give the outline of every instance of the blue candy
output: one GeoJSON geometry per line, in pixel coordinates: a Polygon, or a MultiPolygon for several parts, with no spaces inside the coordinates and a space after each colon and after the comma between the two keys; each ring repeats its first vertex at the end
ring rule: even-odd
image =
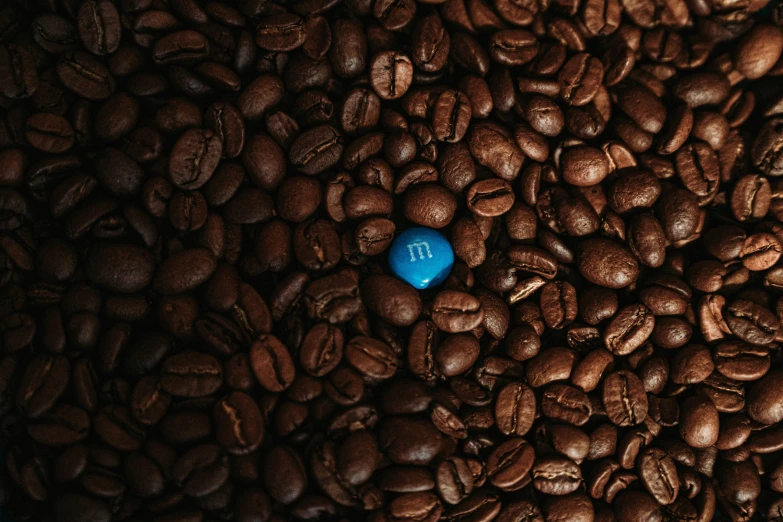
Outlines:
{"type": "Polygon", "coordinates": [[[397,236],[393,242],[389,252],[389,264],[392,271],[397,277],[407,282],[416,288],[423,289],[434,286],[442,282],[450,273],[454,260],[453,250],[447,239],[440,233],[433,229],[422,227],[415,227],[407,230],[397,236]]]}

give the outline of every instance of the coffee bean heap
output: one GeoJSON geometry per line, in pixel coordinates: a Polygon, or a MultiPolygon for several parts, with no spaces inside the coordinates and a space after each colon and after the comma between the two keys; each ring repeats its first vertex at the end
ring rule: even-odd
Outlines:
{"type": "Polygon", "coordinates": [[[0,502],[16,522],[240,522],[331,521],[410,522],[626,522],[783,520],[783,246],[783,8],[758,0],[205,0],[0,0],[0,445],[7,450],[0,475],[0,502]],[[451,240],[458,261],[444,284],[421,292],[388,274],[388,248],[395,235],[415,225],[439,229],[451,240]]]}

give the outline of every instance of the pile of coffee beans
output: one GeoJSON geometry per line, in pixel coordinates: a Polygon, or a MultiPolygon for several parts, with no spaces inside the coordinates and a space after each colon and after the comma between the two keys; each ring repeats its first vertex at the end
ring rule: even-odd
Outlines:
{"type": "Polygon", "coordinates": [[[0,448],[0,504],[15,522],[350,522],[630,522],[783,520],[783,5],[751,0],[0,0],[0,448]],[[413,227],[437,228],[452,244],[457,262],[443,284],[421,291],[390,275],[387,252],[394,237],[413,227]]]}

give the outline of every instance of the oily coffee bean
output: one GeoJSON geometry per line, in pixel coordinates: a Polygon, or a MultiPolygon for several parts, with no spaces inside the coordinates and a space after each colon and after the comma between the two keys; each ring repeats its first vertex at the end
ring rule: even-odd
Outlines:
{"type": "Polygon", "coordinates": [[[22,377],[18,386],[16,400],[18,409],[29,417],[33,418],[38,417],[51,408],[58,400],[67,387],[70,378],[71,366],[67,358],[60,356],[56,357],[41,355],[26,368],[25,373],[22,377]]]}
{"type": "Polygon", "coordinates": [[[447,290],[439,293],[434,300],[432,307],[432,319],[436,326],[445,332],[454,333],[469,331],[478,326],[484,320],[484,311],[479,300],[475,296],[459,291],[447,290]]]}
{"type": "Polygon", "coordinates": [[[470,186],[467,193],[467,207],[478,216],[487,217],[493,217],[501,215],[505,213],[513,206],[515,199],[513,191],[509,183],[501,179],[489,179],[478,181],[470,186]]]}
{"type": "Polygon", "coordinates": [[[166,358],[161,365],[161,387],[169,394],[180,397],[200,397],[209,395],[221,387],[223,380],[223,370],[218,360],[210,355],[196,352],[183,352],[166,358]]]}
{"type": "Polygon", "coordinates": [[[261,413],[255,401],[249,396],[241,392],[233,392],[216,403],[213,414],[215,420],[217,440],[232,454],[245,454],[253,451],[260,443],[264,434],[264,425],[261,413]]]}
{"type": "Polygon", "coordinates": [[[189,129],[177,141],[172,151],[169,162],[169,171],[172,183],[180,188],[192,190],[200,187],[209,181],[217,166],[223,151],[223,145],[219,136],[209,130],[201,129],[189,129]]]}
{"type": "Polygon", "coordinates": [[[252,369],[259,383],[266,389],[273,392],[283,391],[293,383],[296,371],[290,353],[280,340],[273,336],[264,334],[258,337],[250,348],[249,356],[252,369]]]}
{"type": "Polygon", "coordinates": [[[680,483],[675,464],[673,460],[664,450],[657,448],[647,448],[638,457],[638,466],[640,477],[646,488],[661,505],[668,505],[675,501],[679,492],[680,483]]]}
{"type": "Polygon", "coordinates": [[[535,455],[533,447],[521,438],[511,438],[496,447],[489,456],[486,463],[486,474],[491,484],[500,488],[509,488],[519,487],[520,482],[524,485],[531,481],[528,475],[534,463],[535,455]]]}
{"type": "Polygon", "coordinates": [[[526,434],[532,426],[535,416],[535,397],[532,390],[523,384],[517,383],[508,385],[498,392],[495,408],[495,417],[498,428],[503,434],[522,436],[526,434]]]}
{"type": "Polygon", "coordinates": [[[566,495],[576,490],[582,482],[582,477],[580,469],[574,462],[567,458],[561,457],[548,456],[540,459],[535,463],[531,471],[532,480],[535,488],[543,493],[553,495],[566,495]]]}
{"type": "Polygon", "coordinates": [[[604,407],[609,418],[613,423],[619,426],[635,425],[644,421],[648,412],[648,401],[642,383],[636,375],[627,371],[618,371],[609,374],[605,379],[602,390],[604,407]]]}
{"type": "Polygon", "coordinates": [[[405,53],[390,51],[383,51],[376,54],[372,59],[370,65],[370,83],[378,96],[385,100],[393,100],[402,97],[408,90],[413,79],[413,66],[410,58],[405,53]]]}

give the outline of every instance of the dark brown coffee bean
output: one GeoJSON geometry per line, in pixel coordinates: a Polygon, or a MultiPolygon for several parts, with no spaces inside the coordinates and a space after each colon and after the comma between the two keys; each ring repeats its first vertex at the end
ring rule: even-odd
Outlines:
{"type": "Polygon", "coordinates": [[[93,421],[93,428],[96,434],[106,443],[116,449],[124,452],[139,450],[145,439],[145,433],[144,428],[133,419],[130,410],[123,406],[105,406],[98,413],[93,421]]]}
{"type": "Polygon", "coordinates": [[[17,408],[23,413],[31,418],[39,417],[54,406],[67,387],[70,378],[71,366],[68,360],[62,356],[57,357],[42,355],[37,357],[27,366],[17,388],[16,401],[17,408]]]}
{"type": "Polygon", "coordinates": [[[748,408],[748,414],[751,419],[764,424],[772,424],[779,421],[775,419],[783,418],[783,402],[781,399],[778,386],[783,376],[780,371],[771,371],[750,389],[747,402],[748,408]]]}
{"type": "Polygon", "coordinates": [[[260,48],[270,51],[291,51],[302,45],[306,41],[307,35],[304,20],[297,15],[290,13],[282,13],[262,18],[259,22],[256,28],[255,41],[260,48]]]}
{"type": "Polygon", "coordinates": [[[228,481],[229,475],[228,461],[217,445],[201,445],[193,448],[179,457],[174,464],[172,470],[172,476],[185,494],[194,498],[200,498],[215,492],[228,481]]]}
{"type": "Polygon", "coordinates": [[[680,483],[674,461],[662,449],[656,448],[647,448],[640,453],[637,465],[641,480],[650,494],[662,505],[668,505],[675,501],[679,492],[680,483]]]}
{"type": "Polygon", "coordinates": [[[463,458],[453,457],[440,463],[437,470],[437,488],[442,498],[449,504],[458,504],[464,499],[472,493],[474,486],[474,478],[468,464],[463,458]]]}
{"type": "Polygon", "coordinates": [[[600,150],[590,147],[582,146],[567,149],[560,158],[563,178],[567,182],[577,186],[589,186],[598,184],[606,177],[609,171],[609,163],[605,155],[600,150]]]}
{"type": "Polygon", "coordinates": [[[770,342],[776,336],[779,325],[778,321],[770,311],[754,302],[743,300],[739,300],[731,303],[727,308],[727,312],[724,316],[727,324],[733,333],[741,339],[752,344],[764,345],[770,342]]]}
{"type": "Polygon", "coordinates": [[[468,145],[470,153],[477,162],[493,171],[497,176],[507,181],[512,181],[518,176],[524,157],[521,151],[508,131],[495,123],[485,122],[478,122],[472,126],[468,135],[468,145]]]}
{"type": "Polygon", "coordinates": [[[541,401],[541,409],[544,415],[552,419],[561,421],[578,426],[584,425],[590,418],[593,412],[593,408],[589,398],[581,391],[568,385],[560,384],[550,384],[544,391],[541,401]]]}
{"type": "Polygon", "coordinates": [[[432,320],[440,329],[450,333],[457,333],[471,330],[479,325],[484,320],[484,311],[479,300],[473,296],[463,292],[447,290],[438,293],[432,306],[432,320]]]}
{"type": "Polygon", "coordinates": [[[46,446],[68,446],[85,439],[89,433],[91,421],[89,415],[79,408],[65,404],[60,404],[39,418],[35,422],[28,425],[27,432],[30,437],[37,442],[46,446]]]}
{"type": "Polygon", "coordinates": [[[683,440],[691,446],[697,448],[703,448],[713,445],[717,440],[719,433],[719,416],[716,408],[710,400],[694,396],[687,399],[680,405],[680,432],[683,440]]]}
{"type": "Polygon", "coordinates": [[[216,428],[216,437],[219,443],[225,447],[228,452],[237,455],[246,454],[257,448],[263,438],[264,432],[264,422],[257,404],[249,395],[241,392],[233,392],[216,403],[213,410],[213,415],[216,428]]]}
{"type": "Polygon", "coordinates": [[[305,132],[295,139],[289,152],[289,158],[292,164],[300,171],[306,174],[317,174],[336,164],[343,152],[342,136],[335,128],[328,125],[322,125],[305,132]]]}
{"type": "Polygon", "coordinates": [[[70,149],[74,143],[75,137],[74,130],[65,118],[52,114],[37,113],[30,116],[26,122],[25,137],[29,145],[42,152],[58,154],[66,151],[70,149]]]}
{"type": "Polygon", "coordinates": [[[409,326],[417,320],[421,312],[421,299],[414,288],[393,277],[384,275],[375,275],[367,278],[361,285],[361,293],[364,302],[370,310],[386,321],[396,326],[409,326]]]}
{"type": "Polygon", "coordinates": [[[535,418],[536,409],[535,404],[535,397],[532,390],[523,384],[517,383],[507,385],[499,391],[495,406],[495,417],[496,423],[501,432],[507,435],[523,436],[529,431],[535,418]]]}
{"type": "Polygon", "coordinates": [[[177,187],[190,190],[199,188],[209,181],[217,166],[223,151],[222,141],[219,136],[209,130],[199,129],[190,129],[179,138],[173,148],[169,161],[169,171],[172,181],[177,187]]]}
{"type": "Polygon", "coordinates": [[[101,100],[109,98],[115,89],[115,82],[114,78],[105,66],[99,61],[83,51],[75,51],[64,54],[57,65],[57,75],[64,86],[78,95],[90,100],[101,100]]]}
{"type": "Polygon", "coordinates": [[[432,109],[432,125],[434,134],[436,139],[452,143],[461,141],[466,133],[472,112],[471,101],[466,95],[459,91],[450,90],[446,90],[439,95],[432,109]]]}
{"type": "Polygon", "coordinates": [[[143,248],[130,244],[102,242],[94,246],[90,251],[87,258],[87,273],[89,280],[111,291],[127,293],[136,292],[145,288],[151,283],[154,269],[154,260],[152,254],[143,248]]]}
{"type": "Polygon", "coordinates": [[[115,6],[107,0],[92,0],[82,4],[78,12],[77,24],[80,37],[86,48],[92,53],[98,55],[103,55],[115,52],[119,46],[122,27],[119,14],[115,6]]]}
{"type": "Polygon", "coordinates": [[[455,196],[449,191],[440,185],[432,183],[423,183],[415,185],[406,191],[403,205],[405,217],[414,223],[432,228],[442,228],[450,223],[456,210],[457,204],[455,196]]]}
{"type": "Polygon", "coordinates": [[[400,98],[409,90],[413,77],[413,66],[409,57],[403,53],[391,51],[381,51],[374,56],[370,64],[370,83],[378,96],[385,100],[392,100],[400,98]]]}
{"type": "Polygon", "coordinates": [[[184,397],[202,397],[210,394],[219,389],[223,381],[223,372],[220,363],[212,356],[195,352],[184,352],[171,356],[164,360],[161,367],[161,378],[160,382],[162,389],[173,396],[184,397]]]}
{"type": "Polygon", "coordinates": [[[548,456],[537,460],[531,471],[532,480],[535,488],[545,494],[558,495],[565,495],[573,492],[582,484],[582,477],[580,468],[571,460],[563,457],[548,456]]]}
{"type": "Polygon", "coordinates": [[[580,53],[570,58],[561,69],[558,76],[558,80],[560,84],[560,95],[567,104],[575,106],[581,106],[590,102],[596,95],[603,79],[604,69],[601,61],[587,53],[580,53]]]}
{"type": "Polygon", "coordinates": [[[655,326],[655,318],[645,306],[640,304],[625,306],[614,316],[604,331],[604,344],[608,350],[617,355],[628,355],[642,345],[651,335],[655,326]]]}
{"type": "Polygon", "coordinates": [[[478,181],[470,186],[466,195],[468,208],[478,216],[487,217],[493,217],[501,215],[505,213],[513,206],[515,199],[513,191],[509,183],[501,179],[488,179],[486,180],[478,181]]]}
{"type": "Polygon", "coordinates": [[[638,264],[629,251],[617,243],[604,239],[588,239],[580,244],[580,249],[578,253],[578,264],[580,272],[590,282],[597,285],[613,289],[622,288],[634,282],[638,273],[638,264]],[[596,256],[600,256],[602,260],[599,264],[596,260],[596,256]]]}
{"type": "Polygon", "coordinates": [[[765,75],[773,66],[783,52],[783,35],[779,29],[769,25],[758,25],[742,37],[736,50],[736,56],[735,60],[737,69],[745,78],[756,79],[765,75]]]}
{"type": "Polygon", "coordinates": [[[426,72],[435,72],[441,70],[447,62],[450,44],[449,32],[444,27],[442,19],[435,12],[422,17],[415,26],[412,37],[412,60],[417,67],[426,72]]]}
{"type": "Polygon", "coordinates": [[[266,389],[273,392],[283,391],[293,383],[296,371],[290,353],[280,340],[273,336],[264,334],[258,337],[250,348],[250,362],[254,373],[259,383],[266,389]]]}
{"type": "Polygon", "coordinates": [[[602,392],[603,403],[608,417],[615,424],[619,426],[628,426],[640,424],[646,418],[648,411],[648,403],[644,388],[638,377],[629,371],[619,371],[609,374],[604,380],[602,392]]]}
{"type": "Polygon", "coordinates": [[[360,336],[354,338],[348,342],[345,348],[345,358],[347,362],[362,374],[372,378],[381,379],[387,379],[393,376],[401,363],[390,347],[381,341],[368,337],[360,336]]]}
{"type": "Polygon", "coordinates": [[[499,488],[506,490],[512,490],[522,487],[530,482],[529,473],[534,464],[535,454],[533,447],[521,438],[511,438],[494,448],[487,458],[486,471],[490,483],[499,488]]]}
{"type": "Polygon", "coordinates": [[[181,251],[164,260],[159,266],[153,280],[153,287],[160,293],[165,295],[178,294],[194,288],[207,281],[216,269],[217,263],[213,254],[204,248],[194,248],[181,251]]]}
{"type": "Polygon", "coordinates": [[[343,356],[344,338],[342,331],[335,327],[324,323],[317,323],[304,337],[299,355],[302,366],[311,376],[322,377],[337,367],[343,356]]]}
{"type": "Polygon", "coordinates": [[[569,282],[559,281],[545,283],[541,290],[540,299],[540,306],[544,320],[549,328],[556,329],[561,329],[569,325],[576,318],[577,312],[577,296],[575,288],[569,282]]]}

